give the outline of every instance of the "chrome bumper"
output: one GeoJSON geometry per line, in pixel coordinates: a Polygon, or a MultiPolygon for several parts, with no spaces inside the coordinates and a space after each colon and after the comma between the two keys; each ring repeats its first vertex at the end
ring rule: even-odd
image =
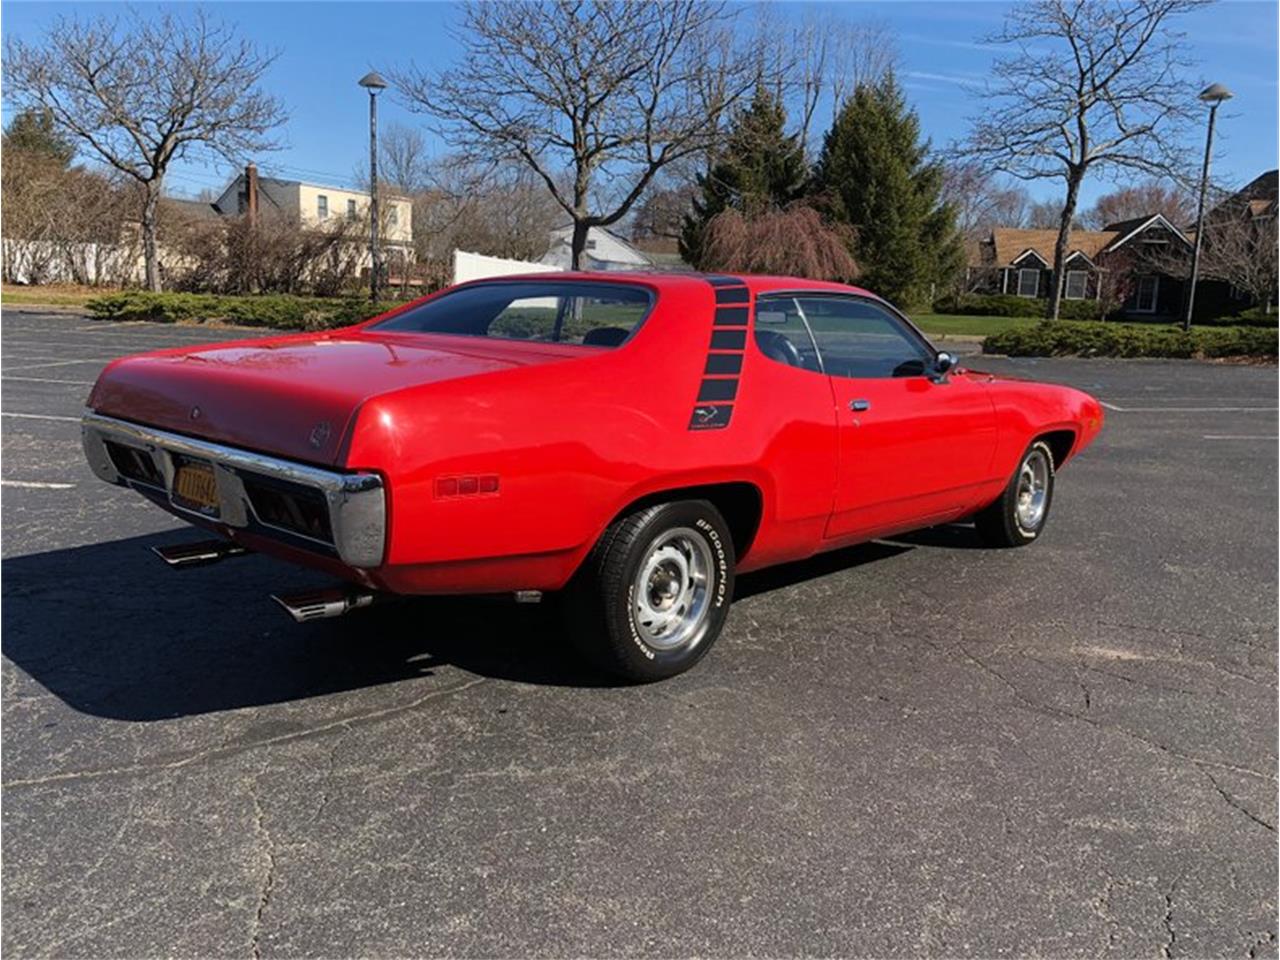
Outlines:
{"type": "Polygon", "coordinates": [[[382,563],[386,538],[386,500],[381,477],[371,473],[341,473],[184,436],[87,411],[82,420],[82,437],[85,454],[94,473],[107,482],[133,488],[161,501],[174,512],[236,528],[262,528],[264,533],[283,534],[282,540],[304,540],[334,553],[350,567],[371,568],[382,563]],[[261,520],[243,483],[246,476],[256,476],[309,488],[322,494],[327,505],[331,542],[261,520]],[[199,511],[174,500],[175,457],[189,458],[212,464],[219,501],[216,512],[199,511]],[[122,474],[107,449],[107,440],[149,455],[161,482],[153,483],[122,474]]]}

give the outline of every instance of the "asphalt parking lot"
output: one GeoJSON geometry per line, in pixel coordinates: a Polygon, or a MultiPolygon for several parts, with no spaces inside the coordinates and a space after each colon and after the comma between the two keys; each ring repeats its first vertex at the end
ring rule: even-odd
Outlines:
{"type": "Polygon", "coordinates": [[[994,360],[973,365],[1073,383],[1109,404],[1107,427],[1096,445],[1062,473],[1047,534],[1029,550],[982,551],[965,527],[942,528],[742,578],[726,634],[695,671],[656,686],[606,686],[568,654],[550,610],[487,601],[423,600],[308,626],[292,625],[267,594],[326,583],[321,577],[254,555],[182,573],[170,571],[146,548],[201,537],[132,494],[99,483],[82,463],[77,419],[96,371],[118,354],[245,334],[236,331],[105,323],[5,311],[0,329],[3,364],[3,950],[10,957],[472,955],[816,956],[1277,956],[1277,368],[1168,362],[994,360]]]}

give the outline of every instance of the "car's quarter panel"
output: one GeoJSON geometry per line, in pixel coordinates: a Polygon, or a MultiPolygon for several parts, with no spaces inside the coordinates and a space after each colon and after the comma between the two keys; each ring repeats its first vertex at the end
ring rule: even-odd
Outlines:
{"type": "Polygon", "coordinates": [[[568,362],[409,388],[374,398],[361,407],[345,465],[379,464],[387,471],[391,520],[387,569],[380,574],[400,590],[419,591],[511,589],[513,575],[521,588],[552,589],[564,584],[606,526],[632,502],[663,491],[728,482],[747,482],[759,489],[765,515],[742,565],[813,553],[829,510],[835,466],[831,389],[819,378],[792,381],[787,370],[763,368],[743,351],[749,320],[738,302],[717,305],[717,287],[699,279],[673,279],[665,284],[650,317],[624,349],[582,355],[568,362]],[[736,373],[708,373],[729,368],[710,359],[735,353],[743,359],[736,373]],[[708,395],[708,381],[732,382],[732,390],[708,395]],[[699,407],[732,408],[704,418],[699,407]],[[478,480],[463,494],[458,484],[478,480]],[[724,332],[741,334],[731,345],[724,332]],[[492,479],[480,490],[479,477],[492,479]]]}

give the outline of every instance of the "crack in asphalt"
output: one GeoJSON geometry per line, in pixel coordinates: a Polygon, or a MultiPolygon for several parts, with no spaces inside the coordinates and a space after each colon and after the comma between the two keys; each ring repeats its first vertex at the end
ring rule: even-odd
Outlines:
{"type": "Polygon", "coordinates": [[[258,789],[258,779],[249,782],[248,791],[253,804],[254,816],[253,828],[265,863],[262,880],[258,889],[258,900],[251,929],[250,947],[252,957],[259,960],[261,956],[261,938],[264,916],[271,899],[276,875],[275,844],[271,834],[266,826],[264,813],[258,789]]]}
{"type": "Polygon", "coordinates": [[[1277,832],[1276,826],[1255,815],[1234,798],[1228,791],[1223,788],[1208,770],[1202,770],[1213,786],[1227,804],[1242,813],[1250,819],[1273,833],[1277,832]]]}
{"type": "Polygon", "coordinates": [[[352,726],[373,723],[411,711],[431,700],[461,692],[485,682],[489,678],[477,677],[464,683],[426,694],[407,703],[332,720],[316,726],[245,743],[227,744],[194,752],[176,760],[158,763],[141,763],[118,767],[93,770],[70,771],[30,778],[20,778],[0,783],[0,789],[9,790],[24,787],[33,787],[54,783],[142,775],[182,768],[203,760],[212,760],[246,753],[262,747],[303,740],[327,734],[338,729],[349,730],[352,726]]]}
{"type": "MultiPolygon", "coordinates": [[[[975,655],[959,640],[949,644],[940,644],[923,637],[927,644],[944,652],[948,646],[953,648],[972,664],[996,679],[1009,690],[1015,700],[1028,709],[1044,715],[1070,719],[1087,724],[1101,731],[1116,733],[1134,740],[1169,756],[1193,764],[1204,773],[1203,767],[1214,767],[1252,776],[1276,783],[1277,775],[1229,763],[1184,753],[1164,744],[1117,724],[1105,723],[1091,717],[1035,701],[1023,694],[1019,688],[999,671],[975,655]]],[[[1274,832],[1274,828],[1262,821],[1257,822],[1274,832]]]]}

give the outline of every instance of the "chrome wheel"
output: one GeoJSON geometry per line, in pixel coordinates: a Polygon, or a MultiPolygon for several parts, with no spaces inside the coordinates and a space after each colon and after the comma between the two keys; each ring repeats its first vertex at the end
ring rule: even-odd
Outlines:
{"type": "Polygon", "coordinates": [[[1017,482],[1015,511],[1018,524],[1021,529],[1030,533],[1038,529],[1044,517],[1047,503],[1049,478],[1051,474],[1051,467],[1044,451],[1040,449],[1034,449],[1023,462],[1020,468],[1017,482]]]}
{"type": "Polygon", "coordinates": [[[708,619],[715,574],[711,545],[703,535],[688,526],[663,531],[650,544],[639,567],[633,586],[632,614],[638,635],[643,642],[657,650],[668,651],[696,644],[705,632],[702,628],[708,619]]]}

